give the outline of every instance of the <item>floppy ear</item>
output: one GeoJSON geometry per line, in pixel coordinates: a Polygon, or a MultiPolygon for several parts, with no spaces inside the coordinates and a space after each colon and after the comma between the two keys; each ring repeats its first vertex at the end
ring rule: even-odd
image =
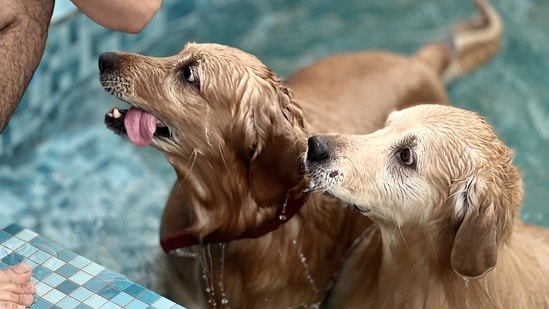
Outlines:
{"type": "Polygon", "coordinates": [[[481,277],[494,268],[497,258],[497,228],[498,222],[496,213],[497,193],[481,179],[475,177],[468,181],[462,194],[458,199],[458,202],[463,203],[462,208],[465,212],[463,220],[460,225],[455,237],[451,253],[451,268],[459,275],[470,278],[477,278],[481,277]]]}
{"type": "Polygon", "coordinates": [[[276,79],[271,79],[269,83],[269,89],[260,92],[260,96],[256,100],[250,123],[253,127],[251,131],[255,133],[256,143],[255,141],[256,150],[249,163],[249,178],[252,194],[255,201],[259,203],[275,199],[280,199],[288,189],[300,181],[301,173],[296,167],[306,149],[306,134],[304,130],[304,123],[301,109],[294,100],[290,89],[276,79]]]}

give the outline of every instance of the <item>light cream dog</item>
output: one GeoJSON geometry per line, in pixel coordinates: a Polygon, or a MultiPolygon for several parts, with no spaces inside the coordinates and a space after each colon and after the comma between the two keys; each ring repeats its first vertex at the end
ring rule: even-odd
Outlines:
{"type": "Polygon", "coordinates": [[[378,230],[370,235],[370,249],[352,257],[347,263],[347,273],[340,289],[334,293],[332,300],[340,308],[549,308],[549,231],[524,224],[518,217],[522,196],[521,179],[517,169],[512,163],[512,152],[496,136],[489,124],[477,114],[450,106],[432,105],[419,105],[390,114],[384,128],[367,135],[327,135],[310,137],[306,161],[306,168],[315,186],[351,205],[378,225],[378,230]]]}
{"type": "Polygon", "coordinates": [[[498,16],[488,3],[479,0],[480,23],[465,23],[451,40],[427,45],[410,57],[383,52],[361,52],[328,57],[295,73],[284,82],[254,56],[237,49],[221,45],[188,43],[179,54],[164,59],[125,53],[104,53],[99,61],[101,83],[107,91],[133,106],[128,110],[113,109],[106,116],[107,126],[139,146],[152,145],[163,152],[177,173],[177,179],[162,218],[161,241],[168,268],[166,279],[170,297],[190,308],[217,307],[246,308],[284,308],[321,303],[331,286],[332,278],[340,269],[354,242],[372,222],[342,207],[333,207],[340,202],[329,196],[317,193],[303,194],[308,184],[302,169],[301,155],[307,147],[307,138],[311,133],[332,132],[353,133],[370,132],[380,127],[390,112],[422,102],[448,103],[444,82],[480,66],[498,51],[502,27],[498,16]]]}

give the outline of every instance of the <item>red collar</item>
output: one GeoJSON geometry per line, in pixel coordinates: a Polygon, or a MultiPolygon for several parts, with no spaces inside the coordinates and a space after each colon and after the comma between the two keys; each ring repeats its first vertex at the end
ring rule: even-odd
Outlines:
{"type": "MultiPolygon", "coordinates": [[[[246,231],[239,236],[230,240],[234,240],[248,238],[257,238],[277,229],[278,227],[287,222],[296,214],[305,203],[309,197],[309,193],[303,193],[297,198],[290,201],[286,200],[283,204],[278,206],[276,214],[271,220],[267,221],[262,225],[255,229],[250,231],[246,231]]],[[[160,238],[160,244],[165,253],[172,253],[174,250],[194,245],[200,244],[221,243],[219,242],[230,241],[224,238],[223,235],[215,234],[208,235],[201,240],[185,231],[167,235],[160,238]]]]}

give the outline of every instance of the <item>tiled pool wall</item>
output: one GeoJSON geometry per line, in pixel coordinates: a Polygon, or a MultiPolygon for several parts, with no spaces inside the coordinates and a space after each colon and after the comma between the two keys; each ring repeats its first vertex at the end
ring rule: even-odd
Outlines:
{"type": "Polygon", "coordinates": [[[156,293],[133,282],[123,275],[102,266],[55,243],[28,229],[24,229],[16,224],[11,224],[0,231],[0,270],[24,262],[32,268],[32,276],[31,280],[36,286],[36,293],[32,309],[66,309],[70,308],[89,309],[149,308],[154,309],[185,309],[180,306],[156,293]]]}

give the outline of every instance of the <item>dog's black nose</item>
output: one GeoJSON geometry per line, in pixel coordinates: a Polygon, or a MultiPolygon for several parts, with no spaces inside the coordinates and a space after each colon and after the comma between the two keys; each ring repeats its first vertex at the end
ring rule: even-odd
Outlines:
{"type": "Polygon", "coordinates": [[[309,137],[308,141],[307,160],[314,162],[319,162],[329,158],[329,147],[325,138],[325,137],[316,135],[318,136],[313,136],[309,137]]]}
{"type": "Polygon", "coordinates": [[[116,53],[112,52],[105,52],[107,53],[103,53],[99,56],[98,65],[100,73],[103,73],[109,70],[111,70],[115,67],[118,60],[118,57],[116,53]]]}

